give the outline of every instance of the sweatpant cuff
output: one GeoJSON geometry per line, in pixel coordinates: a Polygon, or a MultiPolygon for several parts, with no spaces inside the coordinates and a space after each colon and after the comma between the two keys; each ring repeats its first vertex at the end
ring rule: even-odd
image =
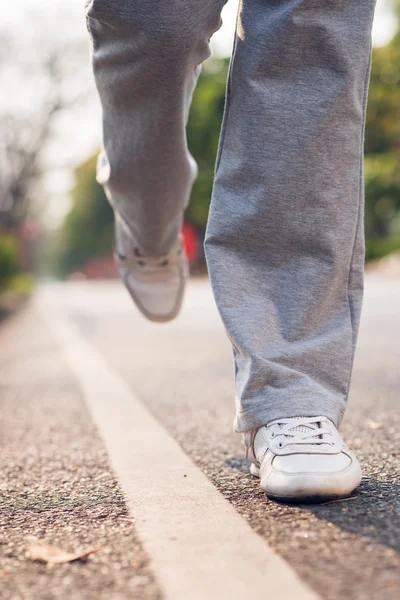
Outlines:
{"type": "Polygon", "coordinates": [[[237,412],[234,422],[234,430],[238,433],[244,433],[249,430],[258,428],[271,422],[281,418],[304,417],[313,417],[324,416],[331,420],[336,427],[339,427],[345,410],[345,401],[332,403],[332,399],[323,399],[297,398],[295,402],[292,397],[286,399],[280,398],[279,403],[275,402],[270,402],[264,398],[261,402],[255,399],[254,402],[254,408],[237,412]]]}

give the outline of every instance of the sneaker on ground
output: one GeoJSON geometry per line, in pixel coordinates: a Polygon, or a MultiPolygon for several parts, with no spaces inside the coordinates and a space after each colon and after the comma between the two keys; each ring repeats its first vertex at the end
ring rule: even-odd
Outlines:
{"type": "Polygon", "coordinates": [[[166,322],[175,318],[179,313],[183,299],[186,280],[188,276],[188,265],[186,256],[183,249],[181,237],[179,238],[167,254],[157,257],[147,257],[141,253],[131,233],[126,231],[126,226],[116,219],[116,261],[120,275],[137,307],[145,317],[154,322],[166,322]]]}
{"type": "Polygon", "coordinates": [[[358,460],[343,442],[334,424],[325,417],[297,417],[280,419],[245,434],[245,442],[252,462],[250,470],[254,476],[260,477],[262,487],[270,498],[286,502],[321,502],[349,497],[361,482],[361,470],[358,460]]]}

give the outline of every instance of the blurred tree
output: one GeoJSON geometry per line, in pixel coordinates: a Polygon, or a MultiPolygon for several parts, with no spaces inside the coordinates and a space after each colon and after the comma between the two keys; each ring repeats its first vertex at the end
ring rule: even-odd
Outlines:
{"type": "MultiPolygon", "coordinates": [[[[373,57],[366,124],[365,147],[365,189],[366,193],[365,218],[367,245],[367,258],[376,258],[390,251],[400,250],[400,239],[396,230],[400,214],[400,29],[387,46],[373,49],[373,57]],[[382,238],[391,238],[384,243],[376,243],[382,238]]],[[[394,5],[400,24],[400,1],[396,0],[394,5]]]]}
{"type": "MultiPolygon", "coordinates": [[[[2,98],[0,117],[0,125],[2,133],[0,140],[0,227],[9,230],[17,230],[19,225],[26,215],[33,198],[39,195],[39,185],[48,165],[42,159],[48,143],[52,139],[54,123],[58,115],[84,98],[88,86],[83,83],[76,85],[79,80],[79,70],[77,66],[82,60],[83,44],[60,44],[59,40],[46,39],[44,35],[30,43],[35,47],[35,53],[26,41],[0,32],[0,84],[3,89],[11,90],[9,96],[2,98]]],[[[87,54],[86,45],[83,53],[87,54]]]]}
{"type": "Polygon", "coordinates": [[[0,293],[5,289],[13,276],[16,275],[19,269],[19,258],[20,248],[17,239],[10,235],[0,235],[0,293]]]}
{"type": "Polygon", "coordinates": [[[366,123],[365,154],[385,153],[394,149],[400,149],[400,30],[387,46],[373,49],[373,57],[366,123]]]}
{"type": "Polygon", "coordinates": [[[392,226],[395,223],[400,211],[400,172],[399,157],[397,152],[387,152],[367,155],[365,159],[365,189],[366,193],[365,210],[365,225],[367,241],[373,240],[377,237],[386,237],[392,234],[392,226]]]}
{"type": "Polygon", "coordinates": [[[106,257],[111,254],[113,243],[113,212],[105,196],[103,189],[97,182],[95,178],[96,164],[96,156],[92,156],[75,171],[75,184],[72,194],[72,208],[64,222],[61,234],[57,269],[60,274],[64,275],[84,266],[87,261],[94,257],[106,257]]]}

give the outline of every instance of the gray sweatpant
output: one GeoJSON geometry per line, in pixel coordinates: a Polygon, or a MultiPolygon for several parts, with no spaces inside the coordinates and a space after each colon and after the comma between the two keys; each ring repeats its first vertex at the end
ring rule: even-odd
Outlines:
{"type": "MultiPolygon", "coordinates": [[[[375,0],[241,0],[206,242],[207,259],[217,305],[234,349],[237,405],[236,431],[245,431],[281,417],[326,415],[338,426],[346,405],[362,301],[364,249],[363,222],[363,132],[369,74],[371,31],[375,0]]],[[[210,55],[208,40],[218,28],[224,0],[91,0],[87,5],[87,21],[92,40],[94,73],[104,113],[104,150],[99,161],[98,177],[115,209],[133,230],[144,254],[156,256],[169,250],[177,236],[197,168],[187,149],[185,133],[189,104],[201,63],[210,55]]]]}

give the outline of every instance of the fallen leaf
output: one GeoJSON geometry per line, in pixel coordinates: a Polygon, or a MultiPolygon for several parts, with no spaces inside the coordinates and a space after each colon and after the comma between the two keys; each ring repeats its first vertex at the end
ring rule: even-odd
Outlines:
{"type": "Polygon", "coordinates": [[[39,561],[51,564],[61,564],[75,561],[88,556],[93,553],[101,550],[104,546],[92,548],[74,553],[69,553],[64,551],[59,548],[41,542],[37,542],[28,548],[28,556],[33,561],[39,561]]]}
{"type": "Polygon", "coordinates": [[[336,503],[345,502],[357,499],[359,497],[357,496],[351,496],[351,497],[339,499],[322,502],[320,503],[321,507],[323,505],[334,503],[336,503]]]}

